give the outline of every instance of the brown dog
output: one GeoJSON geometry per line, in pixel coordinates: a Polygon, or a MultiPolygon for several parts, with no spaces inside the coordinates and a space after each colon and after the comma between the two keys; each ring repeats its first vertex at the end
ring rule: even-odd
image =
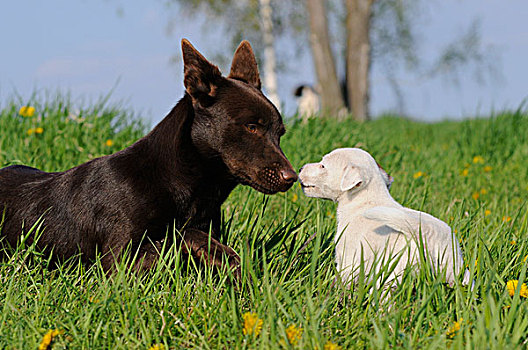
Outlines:
{"type": "Polygon", "coordinates": [[[39,247],[53,249],[54,257],[67,258],[79,253],[84,262],[93,261],[97,250],[103,254],[103,268],[108,271],[114,266],[114,260],[130,242],[139,253],[140,268],[150,268],[159,255],[154,243],[166,238],[168,226],[174,224],[182,233],[184,251],[212,265],[219,266],[225,253],[231,266],[238,267],[240,259],[233,250],[217,241],[220,228],[221,205],[237,184],[246,184],[261,192],[269,194],[288,190],[297,179],[297,175],[280,148],[279,141],[285,130],[280,114],[272,103],[263,95],[256,61],[250,44],[244,40],[235,52],[229,77],[223,77],[218,68],[206,60],[185,38],[182,45],[186,94],[163,120],[147,135],[128,148],[114,154],[93,160],[63,172],[47,173],[34,168],[16,165],[0,169],[0,210],[5,209],[5,219],[1,234],[13,247],[22,235],[42,216],[44,229],[38,243],[39,247]]]}

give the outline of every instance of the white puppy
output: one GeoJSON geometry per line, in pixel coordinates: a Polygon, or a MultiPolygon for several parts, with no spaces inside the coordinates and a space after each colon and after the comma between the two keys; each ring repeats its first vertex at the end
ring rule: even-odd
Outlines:
{"type": "MultiPolygon", "coordinates": [[[[399,259],[388,281],[399,278],[407,265],[415,265],[419,263],[419,248],[425,247],[425,257],[436,272],[444,272],[448,283],[453,284],[456,276],[462,268],[463,260],[460,248],[453,232],[447,224],[429,214],[403,207],[392,198],[389,192],[392,179],[377,163],[369,153],[357,148],[344,148],[335,150],[324,156],[321,162],[308,164],[302,167],[299,177],[305,196],[328,199],[338,202],[337,213],[336,256],[337,266],[341,273],[342,280],[346,282],[357,279],[362,262],[367,274],[374,265],[377,271],[381,265],[379,259],[382,255],[386,264],[387,259],[399,259]]],[[[466,269],[463,281],[466,285],[469,281],[469,273],[466,269]]]]}

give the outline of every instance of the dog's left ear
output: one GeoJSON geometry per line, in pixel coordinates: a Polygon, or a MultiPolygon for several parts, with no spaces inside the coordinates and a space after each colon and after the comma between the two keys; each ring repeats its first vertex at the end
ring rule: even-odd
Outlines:
{"type": "Polygon", "coordinates": [[[359,187],[363,184],[364,180],[361,172],[359,168],[351,165],[347,165],[344,170],[344,172],[341,180],[340,189],[344,192],[349,190],[355,187],[359,187]]]}
{"type": "Polygon", "coordinates": [[[227,77],[230,78],[240,80],[245,82],[251,85],[260,90],[261,88],[261,83],[256,59],[250,44],[248,41],[245,40],[240,43],[234,55],[229,76],[227,77]]]}

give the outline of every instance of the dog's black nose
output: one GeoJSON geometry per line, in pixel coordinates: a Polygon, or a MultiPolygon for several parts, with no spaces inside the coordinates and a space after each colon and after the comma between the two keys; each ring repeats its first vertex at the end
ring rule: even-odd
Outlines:
{"type": "Polygon", "coordinates": [[[292,183],[296,181],[297,179],[297,175],[293,169],[284,169],[280,171],[280,174],[283,180],[288,183],[292,183]]]}
{"type": "Polygon", "coordinates": [[[303,165],[299,170],[298,172],[301,173],[304,167],[303,165]]]}

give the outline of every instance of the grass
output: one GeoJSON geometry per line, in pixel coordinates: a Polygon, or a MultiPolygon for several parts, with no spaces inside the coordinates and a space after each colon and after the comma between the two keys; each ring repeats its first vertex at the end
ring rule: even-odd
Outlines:
{"type": "MultiPolygon", "coordinates": [[[[239,290],[228,284],[228,272],[215,275],[207,268],[182,260],[175,247],[167,247],[159,264],[151,272],[140,275],[130,272],[124,262],[113,277],[106,277],[98,264],[83,267],[76,259],[54,269],[47,269],[48,259],[31,246],[22,244],[0,264],[0,349],[36,349],[48,331],[58,329],[65,332],[55,335],[49,349],[148,349],[155,344],[162,344],[165,349],[195,348],[206,349],[332,349],[332,343],[344,348],[500,348],[525,346],[528,341],[528,300],[521,295],[521,284],[525,279],[528,253],[526,200],[528,193],[528,113],[518,110],[480,119],[426,124],[390,117],[362,124],[351,121],[313,120],[306,124],[290,122],[281,145],[295,167],[319,159],[333,148],[359,146],[369,151],[395,179],[391,193],[403,205],[429,212],[449,223],[461,241],[465,261],[475,279],[475,288],[470,290],[459,283],[450,288],[423,267],[417,274],[407,273],[387,304],[381,301],[379,290],[369,291],[372,286],[359,283],[348,289],[334,283],[336,272],[334,264],[335,204],[305,197],[297,185],[285,194],[265,196],[247,187],[238,187],[223,206],[224,218],[223,239],[242,256],[244,284],[239,290]],[[243,333],[244,315],[253,312],[263,322],[259,335],[243,333]],[[513,297],[508,294],[506,282],[519,279],[519,287],[513,297]]],[[[85,108],[75,107],[65,96],[24,101],[13,100],[0,108],[0,166],[26,164],[50,171],[64,170],[98,156],[111,153],[129,145],[146,132],[147,128],[124,109],[106,106],[104,101],[85,108]],[[23,104],[36,107],[33,117],[22,117],[17,113],[23,104]],[[42,132],[28,135],[27,130],[39,128],[42,132]]],[[[32,229],[37,233],[43,229],[37,225],[32,229]]]]}

